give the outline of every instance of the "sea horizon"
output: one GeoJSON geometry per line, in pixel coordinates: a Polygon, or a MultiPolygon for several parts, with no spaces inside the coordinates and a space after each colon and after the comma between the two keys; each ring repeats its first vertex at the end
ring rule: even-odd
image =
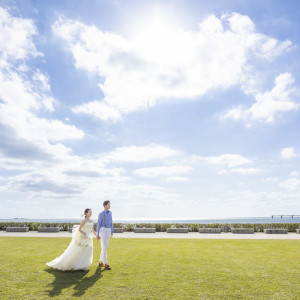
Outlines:
{"type": "MultiPolygon", "coordinates": [[[[203,218],[199,219],[193,218],[132,218],[113,219],[114,223],[201,223],[205,224],[218,223],[277,223],[300,223],[300,216],[293,217],[283,217],[277,216],[273,218],[271,217],[242,217],[220,218],[203,218]]],[[[33,218],[9,218],[5,219],[0,219],[0,222],[30,222],[53,223],[80,223],[83,218],[58,218],[54,219],[46,218],[41,219],[33,218]]]]}

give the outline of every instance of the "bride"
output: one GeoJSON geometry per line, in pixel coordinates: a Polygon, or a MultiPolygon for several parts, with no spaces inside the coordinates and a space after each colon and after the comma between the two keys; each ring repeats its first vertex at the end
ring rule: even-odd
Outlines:
{"type": "Polygon", "coordinates": [[[48,266],[56,269],[65,271],[70,270],[83,270],[87,271],[92,262],[93,258],[93,237],[92,232],[96,238],[96,233],[94,229],[93,222],[90,218],[92,214],[92,210],[88,208],[84,211],[85,216],[80,225],[74,225],[72,233],[72,240],[68,247],[63,254],[52,261],[45,264],[48,266]]]}

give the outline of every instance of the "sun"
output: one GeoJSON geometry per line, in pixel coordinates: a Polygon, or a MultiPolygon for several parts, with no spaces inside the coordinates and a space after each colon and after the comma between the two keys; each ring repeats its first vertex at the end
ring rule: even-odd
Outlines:
{"type": "Polygon", "coordinates": [[[180,25],[174,16],[167,13],[160,8],[157,8],[142,17],[137,18],[132,22],[130,30],[130,39],[135,51],[142,53],[144,57],[151,61],[162,60],[166,61],[171,60],[178,43],[176,37],[180,29],[180,25]]]}

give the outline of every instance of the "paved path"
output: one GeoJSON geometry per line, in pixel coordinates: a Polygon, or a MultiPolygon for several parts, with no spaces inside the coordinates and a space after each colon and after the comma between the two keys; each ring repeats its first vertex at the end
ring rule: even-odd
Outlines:
{"type": "MultiPolygon", "coordinates": [[[[195,239],[269,239],[267,240],[273,239],[296,240],[300,240],[300,234],[293,233],[283,234],[267,234],[263,233],[245,234],[238,234],[226,233],[222,232],[221,234],[201,234],[197,232],[181,233],[168,233],[164,232],[148,233],[143,233],[125,232],[123,233],[115,233],[113,238],[172,238],[195,239]]],[[[23,232],[12,232],[0,231],[0,237],[71,237],[71,233],[64,231],[56,233],[43,233],[35,231],[23,232]]]]}

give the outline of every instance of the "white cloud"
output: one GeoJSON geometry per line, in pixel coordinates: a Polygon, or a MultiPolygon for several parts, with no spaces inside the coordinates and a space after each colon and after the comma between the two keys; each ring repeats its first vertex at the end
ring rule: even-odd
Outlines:
{"type": "Polygon", "coordinates": [[[240,119],[248,121],[255,120],[260,120],[266,122],[272,122],[279,113],[281,113],[293,110],[297,110],[300,106],[299,104],[292,101],[291,96],[294,90],[293,85],[294,79],[290,73],[283,73],[275,78],[275,85],[272,90],[263,93],[259,93],[255,92],[254,95],[256,101],[249,109],[245,109],[240,106],[231,109],[222,116],[222,118],[227,119],[239,120],[240,119]]]}
{"type": "Polygon", "coordinates": [[[43,105],[46,109],[47,110],[51,111],[51,112],[55,111],[54,106],[54,105],[57,101],[54,98],[50,97],[45,97],[42,101],[43,105]]]}
{"type": "Polygon", "coordinates": [[[271,60],[289,47],[291,43],[289,41],[281,42],[260,33],[256,30],[254,24],[249,17],[234,13],[230,15],[224,15],[220,18],[212,15],[200,23],[197,31],[185,31],[176,29],[156,30],[154,35],[141,34],[129,40],[120,35],[103,31],[93,26],[88,26],[80,22],[61,18],[53,26],[53,33],[64,41],[64,46],[73,54],[75,67],[101,76],[104,81],[98,84],[104,95],[104,99],[82,104],[74,108],[73,112],[90,114],[103,120],[111,119],[116,121],[124,114],[150,107],[160,102],[171,98],[184,99],[193,99],[206,93],[212,89],[218,88],[225,89],[231,86],[242,83],[246,79],[251,57],[255,56],[261,59],[271,60]]]}
{"type": "Polygon", "coordinates": [[[299,194],[295,193],[287,192],[281,192],[277,191],[273,192],[270,191],[266,192],[255,192],[247,191],[237,192],[233,191],[229,194],[232,194],[232,197],[228,196],[228,202],[238,206],[239,204],[250,209],[255,212],[263,213],[261,215],[269,215],[277,211],[282,214],[282,211],[287,211],[291,209],[291,206],[294,210],[295,205],[297,206],[299,202],[299,194]]]}
{"type": "Polygon", "coordinates": [[[48,91],[50,91],[49,79],[48,76],[47,76],[39,71],[38,71],[34,74],[33,79],[41,83],[43,88],[44,89],[48,91]]]}
{"type": "Polygon", "coordinates": [[[120,147],[113,151],[109,153],[104,154],[100,157],[103,162],[111,162],[109,161],[118,162],[144,162],[157,159],[162,159],[170,157],[178,154],[178,151],[172,149],[168,147],[154,144],[150,144],[146,146],[142,146],[120,147]]]}
{"type": "Polygon", "coordinates": [[[32,128],[36,128],[37,129],[33,132],[35,133],[35,137],[34,138],[38,139],[38,136],[42,136],[46,138],[49,141],[74,140],[83,138],[84,134],[85,133],[81,130],[77,129],[75,125],[69,125],[62,122],[58,120],[49,120],[41,118],[33,118],[29,124],[31,129],[32,128]]]}
{"type": "Polygon", "coordinates": [[[276,182],[280,179],[277,177],[268,177],[263,180],[266,182],[272,182],[270,183],[275,182],[276,182]]]}
{"type": "Polygon", "coordinates": [[[300,175],[300,172],[294,171],[293,172],[292,171],[290,175],[294,177],[296,177],[300,175]]]}
{"type": "Polygon", "coordinates": [[[261,172],[262,172],[262,170],[258,168],[230,168],[232,169],[222,170],[218,173],[221,174],[234,173],[238,173],[244,175],[252,175],[257,174],[261,172]]]}
{"type": "Polygon", "coordinates": [[[57,120],[46,119],[35,116],[36,111],[45,106],[46,108],[51,110],[51,107],[53,100],[46,98],[41,99],[39,95],[35,94],[30,88],[30,82],[20,76],[12,71],[8,73],[0,70],[0,99],[5,103],[0,103],[0,119],[2,124],[14,129],[19,137],[23,138],[36,143],[43,142],[46,140],[58,141],[66,139],[81,139],[84,135],[83,131],[79,130],[73,125],[69,125],[57,120]],[[10,79],[8,76],[4,79],[5,75],[11,75],[10,79]]]}
{"type": "Polygon", "coordinates": [[[15,17],[9,14],[9,12],[1,7],[0,8],[0,60],[7,61],[15,61],[17,60],[26,59],[31,56],[37,56],[42,54],[38,52],[33,41],[32,40],[33,36],[37,34],[36,28],[32,20],[15,17]]]}
{"type": "MultiPolygon", "coordinates": [[[[63,156],[71,150],[56,142],[72,139],[80,139],[84,137],[84,132],[78,129],[73,125],[66,124],[59,120],[42,118],[39,116],[39,112],[44,109],[50,111],[54,111],[53,105],[56,101],[50,94],[51,90],[48,77],[37,69],[33,72],[26,64],[26,61],[31,58],[42,54],[37,51],[33,41],[33,36],[37,34],[36,28],[31,20],[13,17],[5,10],[0,8],[1,25],[0,23],[0,60],[5,61],[0,67],[0,115],[1,141],[0,154],[4,155],[10,163],[6,164],[8,168],[15,167],[16,163],[12,163],[20,158],[25,158],[38,161],[44,160],[48,161],[59,156],[63,156]]],[[[23,168],[23,164],[19,162],[20,168],[23,168]]]]}
{"type": "Polygon", "coordinates": [[[185,182],[189,181],[189,178],[185,177],[168,177],[167,176],[166,181],[171,182],[185,182]]]}
{"type": "Polygon", "coordinates": [[[259,173],[263,171],[259,168],[255,167],[244,167],[242,166],[250,165],[254,163],[253,161],[241,155],[237,154],[223,154],[218,156],[204,157],[200,157],[194,156],[193,159],[195,161],[201,161],[214,165],[219,168],[218,174],[222,174],[237,173],[244,175],[254,175],[259,173]]]}
{"type": "Polygon", "coordinates": [[[23,74],[18,74],[18,73],[6,68],[0,68],[0,98],[3,102],[12,108],[29,110],[27,109],[38,109],[40,106],[39,99],[38,95],[33,92],[31,87],[31,83],[24,78],[23,79],[23,74]]]}
{"type": "MultiPolygon", "coordinates": [[[[0,188],[2,197],[9,195],[14,214],[18,212],[34,215],[44,211],[47,217],[62,213],[72,206],[71,214],[85,206],[101,207],[100,199],[110,198],[123,209],[120,214],[136,215],[141,212],[148,216],[158,208],[182,207],[182,199],[186,198],[182,189],[191,178],[183,177],[196,168],[189,157],[179,163],[169,159],[183,154],[167,146],[155,144],[140,146],[119,147],[111,152],[88,156],[78,156],[68,147],[63,144],[66,140],[81,140],[86,134],[74,125],[67,116],[64,121],[55,118],[53,112],[58,101],[52,96],[49,76],[37,69],[32,70],[28,62],[30,58],[42,55],[35,47],[33,38],[37,31],[32,21],[12,17],[6,10],[0,10],[0,16],[4,21],[0,25],[0,167],[8,171],[9,176],[0,177],[1,183],[0,188]],[[162,184],[168,182],[167,188],[145,184],[136,184],[137,178],[124,168],[117,165],[135,163],[140,164],[132,174],[139,175],[138,182],[149,182],[151,177],[158,177],[162,184]],[[176,192],[176,181],[180,183],[176,192]],[[33,210],[28,211],[28,203],[33,210]],[[56,203],[61,208],[58,212],[56,203]]],[[[289,42],[279,42],[257,32],[253,23],[248,17],[234,14],[217,19],[214,15],[200,24],[198,30],[189,32],[180,31],[172,33],[164,40],[164,33],[142,43],[140,39],[128,40],[119,35],[103,32],[94,27],[86,26],[81,23],[63,20],[56,24],[60,36],[64,38],[71,50],[77,67],[100,75],[103,80],[99,85],[105,95],[103,101],[93,101],[73,108],[73,113],[85,113],[104,120],[119,120],[124,114],[151,106],[172,97],[190,99],[203,95],[213,88],[227,88],[233,85],[244,83],[250,56],[270,60],[289,47],[289,42]],[[162,44],[154,43],[156,37],[161,40],[162,44]]],[[[226,154],[201,159],[228,173],[253,174],[260,172],[252,160],[237,154],[226,154]]],[[[203,203],[212,202],[212,216],[218,206],[222,215],[227,202],[216,194],[202,201],[198,196],[191,200],[198,204],[195,215],[203,208],[203,203]]],[[[267,194],[246,199],[250,205],[260,203],[267,198],[267,194]]],[[[288,194],[268,198],[279,204],[289,200],[288,194]]],[[[241,202],[242,196],[232,200],[234,207],[241,202]]],[[[176,210],[168,212],[177,214],[176,210]]]]}
{"type": "MultiPolygon", "coordinates": [[[[141,163],[159,159],[165,159],[179,153],[169,147],[153,144],[142,147],[133,146],[116,148],[114,151],[98,156],[88,157],[82,157],[73,155],[70,149],[61,144],[54,144],[48,155],[48,161],[46,158],[23,161],[17,158],[4,159],[2,160],[0,155],[0,166],[13,170],[24,170],[22,174],[10,177],[7,186],[10,189],[34,194],[38,194],[41,198],[54,197],[58,195],[84,195],[92,193],[92,191],[99,193],[99,189],[108,193],[112,189],[128,193],[138,187],[131,180],[131,178],[126,176],[126,171],[124,168],[116,167],[115,164],[131,162],[141,163]]],[[[143,190],[148,190],[147,195],[139,198],[148,198],[152,195],[176,195],[165,192],[163,188],[152,186],[143,190]]],[[[184,172],[190,168],[184,168],[176,167],[169,170],[170,174],[184,172]]],[[[46,148],[44,154],[50,149],[46,148]]]]}
{"type": "Polygon", "coordinates": [[[135,170],[133,173],[142,177],[158,177],[165,176],[172,177],[175,175],[182,174],[190,172],[193,168],[188,166],[163,166],[159,167],[155,167],[143,168],[135,170]]]}
{"type": "Polygon", "coordinates": [[[295,153],[295,149],[294,147],[290,147],[288,148],[283,148],[280,153],[280,157],[284,159],[290,159],[295,157],[298,155],[295,153]]]}
{"type": "Polygon", "coordinates": [[[288,73],[284,73],[275,78],[275,85],[273,89],[262,94],[255,94],[256,102],[249,110],[250,115],[254,119],[262,119],[268,122],[273,121],[275,116],[278,112],[283,112],[298,109],[300,105],[291,101],[290,96],[294,89],[291,86],[295,79],[288,73]]]}
{"type": "Polygon", "coordinates": [[[222,118],[226,119],[230,119],[237,120],[242,119],[244,114],[243,110],[241,106],[235,108],[233,108],[226,112],[222,117],[222,118]]]}
{"type": "Polygon", "coordinates": [[[71,155],[72,150],[60,143],[65,140],[83,139],[84,132],[73,125],[66,124],[60,120],[40,117],[40,112],[46,110],[50,113],[54,110],[54,105],[57,101],[52,97],[49,82],[49,78],[38,69],[33,70],[26,64],[30,58],[43,55],[37,51],[32,38],[37,32],[36,28],[31,20],[13,17],[5,10],[0,7],[0,62],[0,154],[0,167],[6,170],[21,171],[21,175],[6,177],[5,191],[12,191],[22,190],[32,195],[41,191],[41,195],[56,193],[79,191],[80,185],[69,177],[65,175],[65,171],[69,170],[73,171],[80,161],[84,160],[82,169],[89,171],[88,165],[98,165],[98,174],[104,173],[112,176],[123,171],[114,169],[106,171],[101,164],[94,161],[89,163],[86,159],[79,159],[71,155]]]}
{"type": "MultiPolygon", "coordinates": [[[[0,167],[17,173],[2,179],[1,192],[17,195],[21,198],[26,194],[32,205],[39,205],[31,199],[38,198],[43,205],[46,198],[53,204],[58,199],[63,206],[69,201],[74,206],[79,205],[80,207],[92,198],[109,196],[118,197],[122,193],[122,199],[129,199],[135,197],[142,201],[148,201],[158,199],[166,202],[173,201],[179,198],[178,194],[168,192],[161,187],[146,185],[136,185],[131,183],[131,178],[127,177],[125,169],[114,166],[114,163],[127,162],[143,162],[158,159],[164,159],[178,154],[178,152],[166,146],[152,144],[141,147],[134,146],[128,147],[120,147],[109,153],[92,157],[77,156],[72,153],[72,149],[61,143],[66,140],[83,139],[84,132],[71,124],[69,119],[65,120],[68,124],[56,119],[48,119],[40,117],[40,111],[46,110],[51,114],[57,101],[52,96],[48,76],[37,70],[32,71],[29,66],[25,64],[24,60],[40,54],[36,51],[31,34],[22,34],[28,39],[19,45],[14,41],[14,51],[18,52],[23,61],[13,61],[14,56],[9,51],[11,47],[0,48],[0,110],[0,167]],[[21,46],[21,50],[16,49],[21,46]]],[[[0,35],[10,31],[10,28],[2,28],[0,35]]],[[[37,32],[31,20],[27,23],[32,25],[31,32],[37,32]]],[[[111,107],[107,106],[109,110],[113,111],[111,107]]],[[[14,199],[13,204],[19,200],[14,199]]]]}
{"type": "Polygon", "coordinates": [[[258,168],[235,168],[237,169],[233,169],[232,171],[238,173],[248,175],[252,175],[257,174],[261,172],[262,172],[262,170],[258,168]]]}
{"type": "Polygon", "coordinates": [[[292,190],[295,190],[300,188],[300,179],[292,178],[290,179],[289,179],[280,183],[279,186],[285,188],[292,190]]]}
{"type": "Polygon", "coordinates": [[[242,156],[238,154],[222,154],[224,155],[210,157],[202,158],[203,159],[208,162],[215,165],[229,167],[227,168],[231,168],[247,164],[251,164],[253,162],[252,161],[243,156],[242,156]]]}
{"type": "Polygon", "coordinates": [[[93,101],[86,104],[79,105],[71,109],[75,113],[84,113],[95,117],[105,121],[109,120],[116,121],[121,118],[121,115],[119,111],[103,102],[95,101],[93,101]]]}

